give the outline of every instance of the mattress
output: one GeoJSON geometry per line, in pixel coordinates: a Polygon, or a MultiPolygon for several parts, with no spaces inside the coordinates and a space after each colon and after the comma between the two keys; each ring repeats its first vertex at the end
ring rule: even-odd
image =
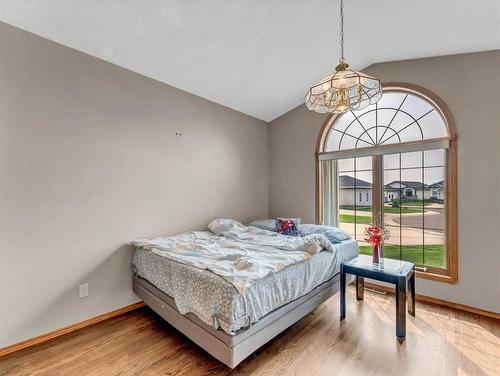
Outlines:
{"type": "Polygon", "coordinates": [[[267,314],[280,307],[303,296],[338,273],[342,261],[352,258],[358,254],[358,243],[354,240],[350,239],[334,245],[334,252],[323,251],[304,261],[291,265],[280,271],[264,277],[246,290],[244,294],[239,294],[233,285],[221,277],[209,271],[200,269],[168,259],[148,250],[137,248],[133,258],[133,268],[136,275],[146,280],[163,292],[174,299],[178,311],[182,314],[193,313],[201,320],[216,329],[220,328],[230,335],[234,335],[238,330],[249,327],[267,314]]]}

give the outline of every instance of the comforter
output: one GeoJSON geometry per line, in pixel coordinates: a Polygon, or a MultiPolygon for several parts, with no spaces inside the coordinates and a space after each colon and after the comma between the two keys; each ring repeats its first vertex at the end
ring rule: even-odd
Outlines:
{"type": "Polygon", "coordinates": [[[153,239],[141,239],[130,242],[134,246],[149,250],[159,255],[175,261],[201,269],[208,270],[220,276],[229,282],[242,294],[251,286],[259,280],[272,273],[280,271],[290,265],[307,259],[321,251],[334,252],[333,244],[322,234],[312,234],[302,237],[296,237],[286,236],[273,232],[243,225],[233,220],[218,219],[211,222],[208,227],[210,231],[194,231],[175,236],[160,237],[153,239]]]}

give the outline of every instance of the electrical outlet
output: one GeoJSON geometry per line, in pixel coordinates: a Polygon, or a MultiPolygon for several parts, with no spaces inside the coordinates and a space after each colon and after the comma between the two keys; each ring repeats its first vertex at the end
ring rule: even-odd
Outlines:
{"type": "Polygon", "coordinates": [[[89,293],[89,287],[88,283],[84,283],[84,284],[79,285],[79,297],[82,298],[88,297],[89,293]]]}

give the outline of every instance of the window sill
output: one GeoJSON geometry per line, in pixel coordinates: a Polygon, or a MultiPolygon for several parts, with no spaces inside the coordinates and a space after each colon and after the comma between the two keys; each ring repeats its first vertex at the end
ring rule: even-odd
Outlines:
{"type": "Polygon", "coordinates": [[[458,282],[458,278],[456,276],[445,274],[440,274],[429,272],[424,272],[416,270],[416,276],[420,278],[425,279],[448,283],[451,284],[455,284],[458,282]]]}

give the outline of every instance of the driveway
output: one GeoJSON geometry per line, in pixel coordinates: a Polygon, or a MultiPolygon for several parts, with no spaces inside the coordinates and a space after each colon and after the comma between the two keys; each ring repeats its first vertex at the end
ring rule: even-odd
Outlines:
{"type": "MultiPolygon", "coordinates": [[[[444,209],[442,205],[436,204],[438,205],[430,205],[425,207],[424,216],[420,213],[409,213],[401,214],[401,219],[399,214],[389,213],[384,213],[384,219],[385,225],[392,225],[397,226],[401,225],[407,227],[411,227],[421,229],[423,223],[426,230],[435,230],[440,231],[444,230],[445,217],[444,216],[444,209]]],[[[354,210],[339,209],[339,213],[342,214],[354,215],[355,214],[354,210]]],[[[370,217],[372,213],[365,211],[357,211],[356,216],[366,216],[370,217]]]]}
{"type": "MultiPolygon", "coordinates": [[[[391,237],[385,244],[420,245],[421,246],[423,239],[426,245],[437,245],[444,244],[444,230],[429,230],[427,229],[423,232],[421,228],[405,227],[401,227],[398,225],[392,225],[386,224],[385,227],[389,230],[391,237]]],[[[364,237],[364,229],[369,226],[365,224],[356,224],[356,238],[360,241],[360,245],[368,245],[363,241],[364,237]]],[[[340,222],[340,227],[349,233],[354,234],[354,223],[344,223],[340,222]]]]}
{"type": "MultiPolygon", "coordinates": [[[[425,244],[432,245],[444,244],[444,209],[442,205],[430,205],[425,207],[424,216],[420,213],[407,213],[402,215],[390,213],[385,213],[384,218],[385,226],[390,231],[391,239],[385,243],[388,244],[420,245],[424,239],[425,244]],[[425,224],[425,231],[422,230],[422,224],[425,224]]],[[[364,229],[369,226],[365,224],[356,224],[356,239],[361,240],[360,244],[365,244],[362,240],[364,237],[364,229]]],[[[352,234],[354,233],[354,223],[340,223],[340,227],[352,234]]],[[[339,212],[343,214],[355,215],[353,210],[340,209],[339,212]]],[[[357,216],[371,216],[371,212],[357,211],[357,216]]]]}
{"type": "Polygon", "coordinates": [[[400,224],[403,226],[418,228],[426,227],[424,229],[435,230],[444,230],[444,208],[432,208],[428,209],[426,206],[423,217],[420,213],[412,214],[402,214],[401,217],[397,214],[385,214],[385,221],[389,224],[391,220],[396,224],[400,224]]]}

